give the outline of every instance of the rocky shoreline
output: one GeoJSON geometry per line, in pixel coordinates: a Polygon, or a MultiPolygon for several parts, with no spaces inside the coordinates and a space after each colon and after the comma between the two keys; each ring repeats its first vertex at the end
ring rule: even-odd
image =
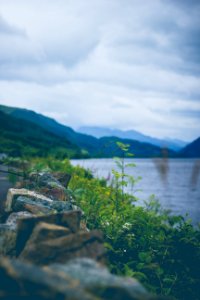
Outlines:
{"type": "Polygon", "coordinates": [[[75,204],[67,189],[67,185],[70,178],[57,173],[55,177],[48,173],[34,173],[24,182],[9,190],[6,199],[1,199],[1,218],[3,222],[0,226],[0,299],[54,299],[87,300],[114,299],[118,300],[165,299],[161,297],[150,295],[138,281],[132,278],[119,277],[110,273],[106,266],[106,253],[102,233],[97,230],[89,231],[81,219],[83,212],[75,204]]]}

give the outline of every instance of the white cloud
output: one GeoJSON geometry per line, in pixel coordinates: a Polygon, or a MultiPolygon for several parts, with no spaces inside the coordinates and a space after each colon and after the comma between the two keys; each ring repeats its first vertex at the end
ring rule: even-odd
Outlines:
{"type": "Polygon", "coordinates": [[[191,140],[199,135],[197,120],[200,110],[199,102],[200,98],[199,51],[200,45],[197,38],[200,28],[199,13],[194,0],[191,5],[186,1],[182,5],[174,1],[156,0],[152,1],[126,0],[126,4],[121,0],[68,0],[49,1],[0,0],[1,7],[0,32],[0,102],[8,105],[24,107],[49,115],[66,124],[76,128],[82,125],[97,125],[116,127],[123,129],[136,129],[148,134],[160,137],[169,136],[191,140]]]}

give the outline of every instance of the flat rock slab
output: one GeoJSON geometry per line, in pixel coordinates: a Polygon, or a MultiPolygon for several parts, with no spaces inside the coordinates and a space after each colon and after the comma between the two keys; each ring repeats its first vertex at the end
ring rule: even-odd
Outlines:
{"type": "Polygon", "coordinates": [[[23,211],[25,210],[37,215],[53,213],[60,212],[69,211],[73,209],[73,205],[69,202],[63,201],[54,201],[50,202],[39,198],[35,199],[24,196],[18,196],[15,200],[12,205],[12,210],[17,212],[18,211],[23,211]]]}
{"type": "Polygon", "coordinates": [[[103,260],[105,254],[105,250],[103,244],[103,239],[102,235],[99,231],[95,230],[88,232],[82,232],[80,231],[75,234],[70,234],[65,236],[52,239],[45,239],[44,241],[38,242],[35,238],[36,235],[34,231],[33,233],[19,257],[21,259],[35,264],[42,265],[46,265],[57,262],[61,263],[65,263],[71,259],[79,257],[87,257],[98,260],[103,260]]]}
{"type": "Polygon", "coordinates": [[[10,189],[8,193],[7,198],[5,205],[5,211],[8,212],[14,211],[15,212],[23,211],[27,211],[36,215],[46,214],[60,212],[69,211],[74,209],[73,206],[70,201],[55,201],[41,194],[39,194],[33,191],[31,191],[24,189],[10,189]]]}
{"type": "Polygon", "coordinates": [[[53,200],[43,195],[36,193],[36,192],[25,189],[16,189],[11,188],[8,192],[7,197],[5,204],[5,211],[8,212],[12,211],[12,209],[15,204],[15,200],[20,196],[25,197],[35,202],[40,202],[40,201],[44,203],[44,202],[49,204],[54,201],[53,200]]]}
{"type": "Polygon", "coordinates": [[[18,256],[23,249],[27,241],[30,237],[36,225],[41,222],[62,226],[69,229],[71,233],[74,233],[78,231],[80,227],[81,215],[82,215],[81,211],[77,210],[76,211],[72,211],[63,213],[59,213],[41,216],[36,216],[20,219],[18,221],[18,230],[17,237],[16,252],[18,256]]]}

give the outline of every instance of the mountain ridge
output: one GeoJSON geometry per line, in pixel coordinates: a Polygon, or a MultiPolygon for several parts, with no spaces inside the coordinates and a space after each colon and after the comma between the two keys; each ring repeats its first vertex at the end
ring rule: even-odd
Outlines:
{"type": "Polygon", "coordinates": [[[200,157],[200,137],[196,139],[191,143],[187,145],[180,151],[180,155],[181,157],[198,158],[200,157]]]}
{"type": "Polygon", "coordinates": [[[135,130],[127,130],[125,131],[117,129],[112,129],[104,127],[92,126],[83,126],[79,128],[78,127],[78,131],[82,133],[92,135],[98,138],[109,136],[113,136],[121,138],[125,138],[135,140],[142,142],[146,142],[164,148],[169,148],[173,150],[177,151],[183,148],[187,143],[184,141],[180,141],[182,140],[168,138],[164,139],[160,139],[149,136],[139,132],[135,130]]]}
{"type": "MultiPolygon", "coordinates": [[[[126,143],[130,145],[130,151],[134,153],[135,157],[147,158],[154,157],[163,157],[163,148],[143,141],[143,142],[136,140],[130,139],[123,136],[123,139],[118,137],[113,136],[97,138],[90,135],[77,132],[70,127],[62,124],[51,118],[35,112],[31,110],[21,108],[11,107],[0,105],[0,110],[9,116],[14,117],[20,120],[23,120],[36,125],[40,127],[44,130],[55,136],[59,137],[61,139],[68,140],[70,144],[75,146],[79,157],[96,157],[101,158],[105,157],[110,158],[114,156],[118,156],[122,155],[122,154],[117,146],[117,142],[126,143]]],[[[183,154],[170,149],[169,148],[167,153],[165,150],[165,154],[171,157],[183,157],[183,154]]]]}

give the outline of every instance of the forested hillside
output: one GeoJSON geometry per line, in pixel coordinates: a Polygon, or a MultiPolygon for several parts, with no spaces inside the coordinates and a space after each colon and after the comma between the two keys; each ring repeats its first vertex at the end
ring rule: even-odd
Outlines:
{"type": "Polygon", "coordinates": [[[80,151],[78,147],[65,138],[62,139],[54,134],[45,130],[38,125],[28,121],[20,119],[4,113],[0,110],[0,152],[8,154],[11,156],[45,156],[52,155],[58,157],[75,157],[80,156],[80,151]]]}

